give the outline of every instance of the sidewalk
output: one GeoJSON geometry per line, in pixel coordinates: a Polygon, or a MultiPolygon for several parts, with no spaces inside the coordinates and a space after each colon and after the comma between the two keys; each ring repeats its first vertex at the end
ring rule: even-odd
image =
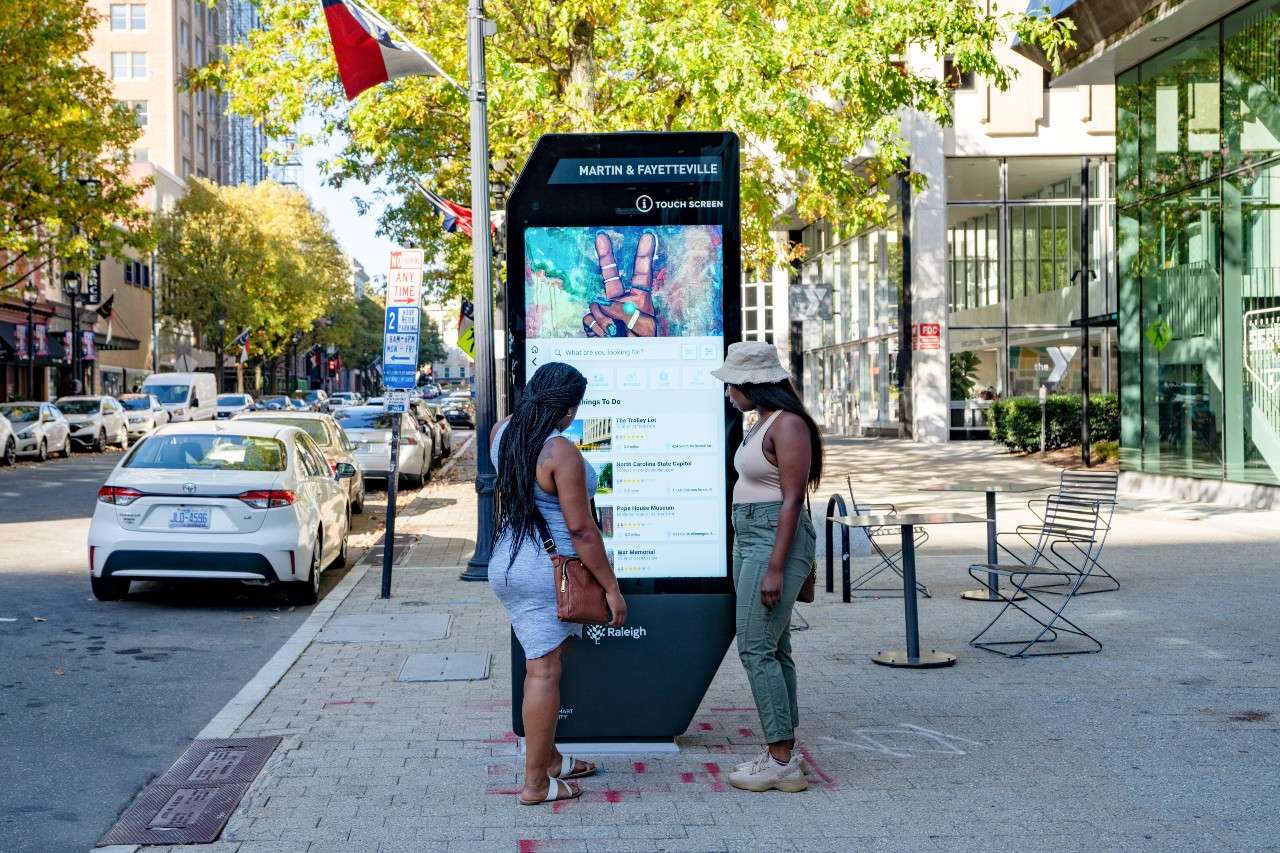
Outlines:
{"type": "MultiPolygon", "coordinates": [[[[1009,661],[966,646],[994,612],[991,605],[961,601],[957,593],[974,585],[963,568],[985,552],[982,526],[947,527],[920,552],[919,574],[935,597],[920,600],[922,642],[960,655],[950,670],[902,671],[873,666],[868,656],[903,642],[901,598],[859,599],[849,606],[820,590],[817,603],[800,608],[811,629],[793,635],[801,676],[801,736],[816,773],[806,794],[747,794],[727,786],[728,771],[758,749],[758,724],[742,669],[732,648],[676,755],[602,756],[603,774],[585,781],[582,801],[533,809],[516,804],[520,762],[510,724],[510,665],[507,625],[487,586],[457,581],[474,536],[472,473],[459,465],[454,482],[426,489],[397,524],[397,531],[422,536],[397,568],[391,600],[379,600],[379,568],[370,567],[332,617],[448,615],[448,635],[439,641],[334,643],[316,639],[236,732],[236,736],[285,735],[284,741],[214,846],[142,849],[207,853],[429,853],[433,851],[896,851],[1279,850],[1280,669],[1277,665],[1280,545],[1276,515],[1180,504],[1121,506],[1104,561],[1125,585],[1118,592],[1075,599],[1069,612],[1104,642],[1100,655],[1009,661]],[[395,678],[410,653],[487,651],[492,657],[488,680],[400,684],[395,678]]],[[[981,477],[1056,478],[1056,472],[977,444],[928,447],[891,441],[832,440],[828,471],[859,471],[860,500],[900,500],[915,507],[982,512],[982,495],[919,492],[924,482],[981,477]]],[[[1020,519],[1017,498],[1001,501],[1001,529],[1020,519]]],[[[819,494],[843,491],[843,477],[830,476],[819,494]]]]}

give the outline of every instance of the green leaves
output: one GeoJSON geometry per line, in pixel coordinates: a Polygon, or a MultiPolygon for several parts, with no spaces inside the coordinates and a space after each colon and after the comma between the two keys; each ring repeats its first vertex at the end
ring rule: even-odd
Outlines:
{"type": "Polygon", "coordinates": [[[141,133],[131,112],[116,107],[110,83],[99,69],[83,61],[80,55],[89,47],[98,18],[85,0],[9,0],[0,19],[0,253],[6,260],[0,267],[0,291],[23,284],[31,270],[56,257],[75,267],[91,263],[91,246],[101,254],[121,256],[126,248],[147,249],[149,216],[137,203],[146,183],[129,174],[129,151],[141,133]]]}
{"type": "MultiPolygon", "coordinates": [[[[549,132],[728,129],[743,136],[742,183],[744,262],[763,267],[779,261],[772,234],[788,200],[802,218],[829,217],[855,226],[884,216],[889,182],[905,167],[907,151],[898,120],[904,109],[915,109],[944,124],[951,122],[951,94],[927,62],[950,54],[958,68],[985,76],[1000,88],[1011,81],[998,53],[1014,34],[1055,58],[1069,42],[1069,24],[1026,17],[954,0],[680,0],[488,0],[487,9],[499,32],[488,44],[491,158],[522,164],[538,137],[549,132]]],[[[441,79],[415,77],[377,88],[350,105],[344,103],[318,4],[310,0],[262,0],[260,7],[268,29],[198,76],[199,82],[227,89],[234,109],[261,121],[270,132],[286,134],[304,113],[323,115],[326,131],[345,134],[347,147],[330,165],[332,180],[383,178],[404,200],[381,221],[382,232],[400,243],[421,246],[446,267],[440,290],[470,287],[469,246],[446,235],[421,199],[419,180],[446,197],[467,200],[467,111],[464,97],[441,79]]],[[[453,0],[374,0],[376,8],[459,79],[465,78],[465,18],[453,0]]]]}
{"type": "Polygon", "coordinates": [[[200,179],[189,179],[186,195],[157,222],[159,262],[166,275],[161,292],[161,313],[168,321],[189,325],[202,332],[214,347],[224,347],[244,328],[253,329],[256,348],[267,357],[282,354],[295,334],[302,333],[315,343],[347,344],[351,336],[350,312],[355,311],[350,288],[350,268],[323,216],[312,209],[303,193],[269,181],[253,186],[221,187],[200,179]]]}

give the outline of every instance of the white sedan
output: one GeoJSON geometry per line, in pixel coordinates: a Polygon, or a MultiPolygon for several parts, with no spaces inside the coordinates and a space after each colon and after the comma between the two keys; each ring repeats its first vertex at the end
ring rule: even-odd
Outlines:
{"type": "Polygon", "coordinates": [[[171,424],[160,428],[125,455],[100,490],[87,541],[93,595],[103,601],[126,596],[131,580],[227,579],[253,583],[283,583],[293,603],[312,604],[318,599],[321,572],[332,563],[345,563],[350,520],[345,479],[355,474],[354,466],[343,463],[333,474],[320,449],[302,429],[259,421],[233,420],[171,424]]]}
{"type": "Polygon", "coordinates": [[[229,419],[252,410],[254,406],[254,398],[247,394],[234,393],[236,394],[220,394],[216,399],[215,419],[229,419]]]}
{"type": "Polygon", "coordinates": [[[170,421],[168,412],[153,394],[132,393],[123,395],[118,398],[125,411],[129,438],[141,437],[170,421]]]}

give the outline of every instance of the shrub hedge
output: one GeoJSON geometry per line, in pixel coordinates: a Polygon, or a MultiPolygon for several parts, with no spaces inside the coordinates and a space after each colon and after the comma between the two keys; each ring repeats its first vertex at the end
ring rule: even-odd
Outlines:
{"type": "MultiPolygon", "coordinates": [[[[988,425],[993,440],[1017,450],[1028,452],[1040,450],[1041,405],[1038,398],[1010,398],[994,402],[987,410],[988,425]]],[[[1055,449],[1079,444],[1082,401],[1080,395],[1050,394],[1045,402],[1045,449],[1055,449]]],[[[1119,401],[1115,394],[1090,395],[1090,424],[1092,441],[1119,441],[1119,401]]]]}

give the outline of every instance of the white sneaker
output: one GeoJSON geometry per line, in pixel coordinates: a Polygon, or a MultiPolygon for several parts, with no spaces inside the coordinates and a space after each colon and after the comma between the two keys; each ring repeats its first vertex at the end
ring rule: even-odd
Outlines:
{"type": "Polygon", "coordinates": [[[786,792],[799,792],[807,789],[808,782],[801,768],[801,757],[795,752],[787,765],[779,765],[765,749],[763,754],[754,761],[744,770],[736,770],[730,774],[729,781],[736,788],[756,792],[762,792],[774,789],[786,792]]]}
{"type": "MultiPolygon", "coordinates": [[[[812,775],[811,769],[804,757],[800,755],[800,764],[801,772],[807,777],[812,775]]],[[[734,769],[737,772],[743,772],[749,769],[756,759],[753,759],[737,764],[734,769]]],[[[768,748],[767,746],[762,749],[763,754],[768,754],[768,748]]],[[[793,757],[800,754],[793,750],[793,757]]]]}

